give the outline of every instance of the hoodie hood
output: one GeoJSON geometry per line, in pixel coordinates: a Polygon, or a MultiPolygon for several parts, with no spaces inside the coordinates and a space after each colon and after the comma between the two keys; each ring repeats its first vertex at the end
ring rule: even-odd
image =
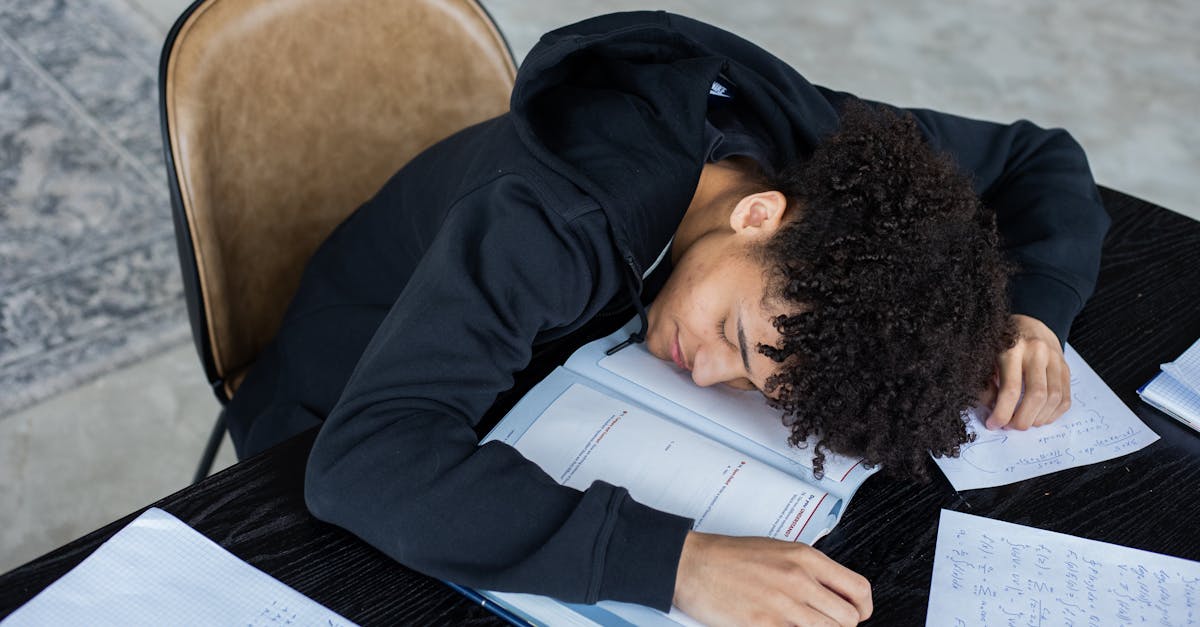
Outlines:
{"type": "Polygon", "coordinates": [[[675,232],[694,193],[705,158],[704,129],[710,88],[718,78],[735,87],[737,116],[762,133],[774,169],[794,159],[806,157],[819,137],[837,127],[837,114],[831,106],[812,106],[812,98],[799,97],[798,89],[813,89],[799,74],[776,57],[740,37],[692,19],[660,11],[640,11],[599,16],[549,32],[531,50],[518,72],[510,105],[518,135],[538,160],[573,182],[599,203],[609,222],[615,243],[640,291],[641,274],[654,263],[675,232]]]}

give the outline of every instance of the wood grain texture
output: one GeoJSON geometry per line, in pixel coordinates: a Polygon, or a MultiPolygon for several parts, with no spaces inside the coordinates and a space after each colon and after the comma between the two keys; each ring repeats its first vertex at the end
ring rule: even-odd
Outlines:
{"type": "MultiPolygon", "coordinates": [[[[934,467],[930,484],[904,483],[877,474],[863,486],[836,529],[817,547],[872,580],[876,613],[868,625],[924,624],[940,508],[946,508],[1200,561],[1200,537],[1194,523],[1200,516],[1200,436],[1138,401],[1135,390],[1156,372],[1160,363],[1173,359],[1200,336],[1200,223],[1103,187],[1102,195],[1114,223],[1105,244],[1102,269],[1096,293],[1072,328],[1070,342],[1124,401],[1163,439],[1147,448],[1112,461],[1064,471],[1002,487],[957,493],[934,467]]],[[[313,519],[304,508],[301,479],[313,437],[310,432],[153,504],[174,514],[239,557],[352,620],[365,625],[491,625],[504,623],[440,583],[403,567],[342,530],[313,519]]],[[[140,512],[136,512],[0,577],[0,616],[6,615],[71,568],[140,512]]],[[[492,413],[500,415],[515,398],[510,394],[492,413]]],[[[524,385],[532,384],[548,367],[531,372],[524,385]]],[[[562,360],[564,351],[550,351],[547,358],[562,360]]]]}

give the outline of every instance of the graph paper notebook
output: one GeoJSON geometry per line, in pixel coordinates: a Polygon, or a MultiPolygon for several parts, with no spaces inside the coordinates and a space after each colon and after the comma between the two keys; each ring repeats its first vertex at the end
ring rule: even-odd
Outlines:
{"type": "Polygon", "coordinates": [[[1200,432],[1200,341],[1197,341],[1175,361],[1161,366],[1161,372],[1137,392],[1145,402],[1171,416],[1195,430],[1200,432]]]}

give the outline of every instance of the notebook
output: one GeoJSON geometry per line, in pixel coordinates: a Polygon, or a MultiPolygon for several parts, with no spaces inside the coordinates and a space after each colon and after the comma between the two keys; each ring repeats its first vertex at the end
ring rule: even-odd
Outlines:
{"type": "Polygon", "coordinates": [[[1161,365],[1161,372],[1139,390],[1138,394],[1145,402],[1171,416],[1200,433],[1200,339],[1177,359],[1173,362],[1161,365]]]}

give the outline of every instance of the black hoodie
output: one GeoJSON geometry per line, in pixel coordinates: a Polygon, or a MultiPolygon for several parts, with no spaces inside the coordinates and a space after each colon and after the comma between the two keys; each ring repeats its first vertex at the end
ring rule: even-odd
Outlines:
{"type": "MultiPolygon", "coordinates": [[[[642,288],[642,277],[667,246],[693,195],[706,154],[705,126],[710,86],[718,78],[736,89],[737,116],[760,134],[773,167],[807,156],[820,138],[837,128],[839,106],[851,96],[812,85],[782,61],[733,34],[663,11],[604,15],[548,33],[530,52],[518,74],[509,113],[459,132],[415,158],[333,235],[312,260],[284,328],[300,328],[309,313],[338,306],[389,307],[314,444],[306,477],[307,504],[316,516],[344,527],[407,566],[473,587],[541,593],[576,602],[616,599],[666,609],[671,601],[679,553],[692,521],[637,504],[624,489],[598,481],[584,492],[561,486],[505,443],[479,445],[473,426],[530,359],[534,346],[572,333],[612,304],[628,303],[642,288]]],[[[911,110],[934,149],[950,152],[997,215],[1005,251],[1021,267],[1011,284],[1012,310],[1042,319],[1062,339],[1093,287],[1107,221],[1082,150],[1067,133],[1022,122],[1003,126],[925,110],[911,110]]],[[[349,326],[324,335],[360,333],[349,326]]]]}

